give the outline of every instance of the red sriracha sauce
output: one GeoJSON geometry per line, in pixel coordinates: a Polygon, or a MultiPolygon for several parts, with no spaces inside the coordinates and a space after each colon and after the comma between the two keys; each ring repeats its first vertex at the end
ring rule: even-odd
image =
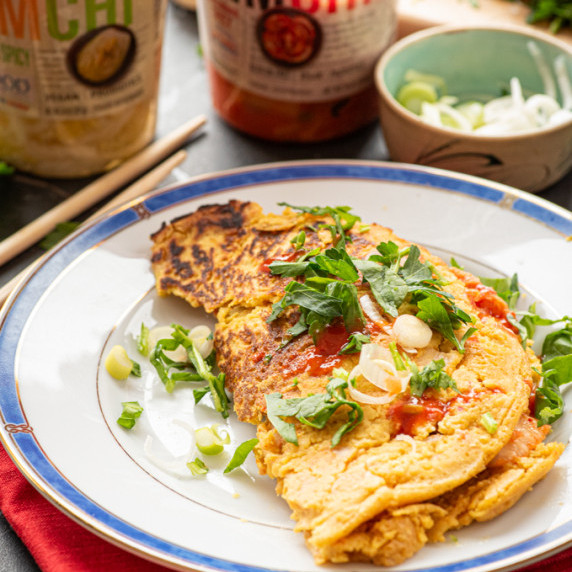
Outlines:
{"type": "Polygon", "coordinates": [[[455,269],[455,274],[466,284],[468,297],[481,312],[494,318],[503,326],[518,335],[518,329],[508,321],[508,314],[515,315],[509,308],[507,303],[501,298],[497,294],[494,289],[481,283],[476,277],[466,272],[455,269]]]}
{"type": "Polygon", "coordinates": [[[418,397],[410,395],[405,395],[397,398],[390,404],[389,411],[389,415],[396,425],[396,434],[402,434],[413,436],[417,433],[417,428],[429,422],[435,425],[444,418],[450,404],[431,397],[418,397]]]}
{"type": "Polygon", "coordinates": [[[323,331],[319,334],[315,345],[311,346],[291,360],[285,373],[289,375],[295,375],[304,372],[306,372],[313,376],[327,375],[331,373],[333,369],[340,366],[343,357],[337,354],[349,340],[350,333],[347,331],[343,323],[335,323],[325,327],[323,331]]]}
{"type": "Polygon", "coordinates": [[[302,255],[304,251],[295,251],[290,253],[272,258],[269,258],[262,262],[259,268],[260,271],[269,274],[271,274],[270,266],[274,261],[292,262],[296,261],[298,257],[302,255]]]}

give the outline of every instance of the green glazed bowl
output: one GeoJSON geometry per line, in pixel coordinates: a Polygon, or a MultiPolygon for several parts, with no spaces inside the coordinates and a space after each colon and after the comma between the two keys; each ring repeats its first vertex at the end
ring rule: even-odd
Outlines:
{"type": "MultiPolygon", "coordinates": [[[[518,77],[526,94],[545,92],[542,77],[528,47],[531,40],[537,46],[547,64],[552,65],[556,57],[563,53],[569,77],[572,81],[572,47],[545,33],[514,26],[477,26],[471,27],[439,26],[407,36],[395,43],[385,52],[376,66],[375,78],[379,96],[380,122],[391,160],[421,164],[480,176],[532,192],[540,191],[562,178],[572,166],[572,120],[560,125],[508,136],[487,136],[428,124],[398,103],[395,97],[404,82],[404,75],[409,70],[441,76],[445,81],[448,93],[465,99],[498,97],[509,90],[510,78],[518,77]]],[[[558,89],[560,105],[562,100],[558,89]]]]}

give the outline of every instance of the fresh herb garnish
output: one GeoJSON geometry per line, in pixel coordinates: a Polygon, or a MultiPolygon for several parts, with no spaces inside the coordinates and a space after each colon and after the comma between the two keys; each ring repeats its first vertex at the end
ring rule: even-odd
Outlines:
{"type": "MultiPolygon", "coordinates": [[[[541,317],[536,310],[536,303],[529,305],[528,311],[515,311],[514,315],[509,314],[506,319],[517,328],[524,348],[528,347],[528,341],[534,338],[538,326],[550,326],[560,323],[564,323],[563,327],[546,335],[543,342],[541,352],[541,381],[535,396],[535,417],[539,426],[553,423],[563,415],[564,409],[564,402],[561,391],[561,387],[572,382],[572,319],[568,316],[553,320],[541,317]],[[521,317],[520,322],[515,316],[521,317]]],[[[516,273],[511,279],[480,279],[483,283],[492,287],[507,303],[511,309],[515,308],[520,295],[516,273]]]]}
{"type": "Polygon", "coordinates": [[[342,406],[348,406],[347,420],[336,432],[331,440],[331,447],[338,445],[342,437],[357,426],[363,420],[363,410],[359,404],[346,398],[345,390],[348,386],[348,381],[340,378],[334,378],[326,385],[326,393],[316,394],[301,398],[284,399],[280,393],[274,393],[266,396],[267,412],[268,419],[284,439],[288,442],[298,445],[296,430],[294,424],[283,420],[287,418],[294,418],[304,424],[317,429],[323,429],[337,409],[342,406]]]}
{"type": "Polygon", "coordinates": [[[318,216],[330,216],[334,221],[334,225],[322,225],[322,228],[328,229],[332,235],[332,239],[336,247],[341,246],[345,246],[346,241],[352,240],[346,233],[352,229],[355,223],[361,221],[361,217],[350,213],[351,207],[346,206],[328,207],[308,207],[291,205],[285,202],[280,202],[278,206],[285,206],[297,211],[318,216]]]}
{"type": "Polygon", "coordinates": [[[370,336],[359,332],[355,332],[350,334],[348,341],[340,350],[337,354],[343,355],[348,354],[352,354],[361,352],[362,346],[365,344],[370,342],[370,336]]]}
{"type": "Polygon", "coordinates": [[[200,476],[206,474],[209,470],[205,463],[201,459],[197,457],[192,461],[187,463],[187,466],[193,476],[200,476]]]}
{"type": "Polygon", "coordinates": [[[411,395],[418,397],[422,396],[426,389],[430,388],[435,389],[445,389],[450,388],[458,392],[458,389],[454,380],[444,371],[445,363],[443,359],[439,359],[431,362],[421,370],[418,369],[414,362],[409,362],[409,366],[412,372],[410,380],[410,389],[411,395]]]}
{"type": "Polygon", "coordinates": [[[392,241],[377,245],[378,254],[370,256],[366,261],[354,260],[356,267],[361,271],[364,278],[370,285],[375,298],[386,313],[393,317],[397,317],[399,308],[405,301],[417,305],[419,310],[417,316],[455,345],[459,351],[463,353],[465,340],[476,331],[469,327],[460,341],[454,332],[463,325],[474,321],[469,315],[453,303],[453,297],[441,287],[445,284],[441,278],[434,278],[435,270],[430,263],[420,261],[420,250],[415,244],[401,249],[392,241]],[[400,262],[406,257],[404,264],[400,262]]]}
{"type": "Polygon", "coordinates": [[[544,340],[542,348],[542,380],[536,392],[535,413],[539,426],[552,423],[562,416],[564,409],[564,403],[560,388],[572,382],[572,320],[568,317],[564,327],[548,334],[544,340]]]}
{"type": "Polygon", "coordinates": [[[306,233],[302,230],[290,241],[296,251],[302,249],[304,246],[306,238],[306,233]]]}
{"type": "Polygon", "coordinates": [[[493,288],[498,295],[505,301],[510,309],[514,309],[520,296],[520,293],[517,274],[516,273],[510,278],[492,278],[480,277],[481,282],[485,285],[493,288]]]}
{"type": "MultiPolygon", "coordinates": [[[[206,381],[215,408],[225,419],[229,414],[229,402],[224,387],[225,378],[223,373],[216,375],[212,372],[212,366],[201,355],[189,335],[189,331],[176,323],[173,327],[172,337],[159,340],[151,354],[150,359],[166,389],[169,393],[173,391],[177,381],[206,381]],[[176,350],[180,346],[185,347],[190,363],[182,362],[177,362],[168,357],[164,352],[176,350]]],[[[208,392],[203,389],[195,391],[195,401],[198,402],[208,392]]]]}
{"type": "Polygon", "coordinates": [[[117,419],[117,423],[121,426],[127,429],[131,429],[135,424],[137,419],[139,418],[143,411],[143,407],[136,401],[129,402],[122,402],[123,412],[122,410],[121,416],[117,419]]]}
{"type": "Polygon", "coordinates": [[[80,222],[70,221],[59,223],[55,226],[54,230],[44,237],[44,239],[39,243],[39,247],[44,250],[49,250],[74,231],[79,227],[80,222]]]}
{"type": "Polygon", "coordinates": [[[481,424],[485,429],[491,435],[496,433],[498,429],[498,423],[493,417],[490,412],[486,412],[486,413],[482,415],[480,420],[481,424]]]}
{"type": "Polygon", "coordinates": [[[150,353],[149,340],[150,331],[148,327],[143,323],[141,323],[140,332],[136,340],[138,350],[140,354],[147,357],[150,353]]]}
{"type": "Polygon", "coordinates": [[[556,33],[562,28],[566,26],[572,26],[572,2],[569,0],[530,0],[529,4],[531,9],[527,21],[532,24],[543,21],[548,21],[551,33],[556,33]]]}
{"type": "Polygon", "coordinates": [[[259,440],[257,438],[253,438],[242,443],[237,447],[230,461],[224,470],[225,474],[230,472],[242,465],[250,453],[258,443],[259,440]]]}

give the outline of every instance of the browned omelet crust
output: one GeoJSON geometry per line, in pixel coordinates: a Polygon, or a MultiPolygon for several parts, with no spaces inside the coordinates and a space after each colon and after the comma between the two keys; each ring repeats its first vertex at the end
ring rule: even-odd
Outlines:
{"type": "MultiPolygon", "coordinates": [[[[425,423],[414,432],[415,446],[396,437],[401,429],[390,404],[379,406],[363,405],[364,420],[333,449],[329,441],[342,421],[339,414],[322,431],[296,423],[299,446],[285,442],[265,417],[265,396],[276,391],[290,398],[324,391],[329,377],[299,367],[315,347],[309,336],[303,335],[284,346],[286,330],[298,320],[297,310],[289,309],[276,322],[266,323],[273,303],[280,299],[290,278],[274,277],[263,267],[268,261],[293,255],[292,238],[305,229],[307,249],[328,247],[333,237],[322,225],[332,223],[332,219],[287,211],[280,215],[265,215],[258,204],[232,201],[225,205],[209,205],[170,223],[153,235],[152,263],[159,295],[174,294],[216,316],[215,344],[219,368],[224,372],[239,420],[258,424],[259,443],[255,450],[259,470],[277,480],[277,492],[290,504],[297,531],[302,531],[317,563],[365,560],[388,566],[405,560],[428,541],[442,538],[443,532],[486,514],[494,515],[514,503],[525,489],[514,486],[494,497],[494,487],[518,475],[505,467],[489,475],[486,467],[509,442],[519,420],[527,411],[534,380],[530,353],[523,350],[517,335],[477,307],[461,274],[422,248],[422,258],[429,260],[448,283],[445,289],[455,296],[455,303],[475,318],[476,333],[468,339],[464,355],[456,351],[452,344],[434,332],[431,344],[414,358],[419,365],[442,357],[461,394],[442,389],[436,396],[444,405],[444,416],[438,421],[425,423]],[[481,417],[488,412],[499,424],[493,435],[482,426],[481,417]],[[466,499],[480,495],[481,500],[467,509],[466,499]]],[[[380,242],[392,241],[401,246],[409,245],[384,226],[373,225],[365,232],[352,230],[348,254],[366,259],[380,242]]],[[[552,445],[530,463],[530,469],[520,474],[529,489],[554,463],[562,448],[552,445]]],[[[356,362],[356,356],[345,356],[339,365],[350,371],[356,362]]],[[[382,331],[372,334],[372,341],[387,345],[387,335],[382,331]]]]}

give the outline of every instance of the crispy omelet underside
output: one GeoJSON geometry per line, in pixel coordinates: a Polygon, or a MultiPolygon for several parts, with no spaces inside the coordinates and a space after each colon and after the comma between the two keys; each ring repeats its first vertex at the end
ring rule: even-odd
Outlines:
{"type": "MultiPolygon", "coordinates": [[[[265,418],[265,396],[276,391],[290,398],[324,391],[328,378],[299,367],[313,350],[313,340],[303,335],[284,347],[285,331],[297,321],[297,311],[291,308],[272,324],[267,322],[273,303],[280,299],[290,278],[272,276],[265,266],[272,259],[292,257],[295,252],[291,240],[303,229],[306,234],[306,250],[331,246],[331,233],[322,226],[333,222],[330,218],[286,211],[280,215],[265,215],[258,204],[232,201],[224,205],[206,206],[161,228],[153,237],[152,263],[159,295],[174,294],[216,315],[215,344],[219,368],[224,371],[239,420],[258,424],[259,444],[255,450],[259,469],[277,481],[277,492],[287,501],[317,563],[365,560],[388,566],[404,561],[429,540],[441,540],[445,531],[494,516],[509,507],[554,464],[562,449],[560,445],[540,445],[492,472],[486,467],[509,442],[520,419],[526,414],[534,375],[528,353],[523,350],[517,337],[496,320],[478,312],[459,273],[422,248],[422,257],[431,262],[448,282],[446,290],[455,296],[455,304],[476,317],[477,332],[468,340],[464,355],[435,333],[429,346],[414,358],[418,365],[440,358],[445,359],[447,373],[455,379],[460,395],[450,390],[438,392],[445,413],[440,421],[423,425],[411,439],[399,439],[399,427],[389,406],[364,406],[364,420],[333,449],[329,441],[341,422],[341,411],[323,431],[296,424],[299,446],[285,442],[265,418]],[[497,432],[490,434],[480,421],[486,412],[498,422],[497,432]]],[[[391,240],[402,246],[409,244],[384,227],[372,224],[367,232],[352,231],[347,250],[352,257],[367,258],[379,242],[391,240]]],[[[355,364],[356,356],[345,356],[340,365],[349,371],[355,364]]],[[[382,331],[372,335],[372,341],[387,345],[387,335],[382,331]]]]}

